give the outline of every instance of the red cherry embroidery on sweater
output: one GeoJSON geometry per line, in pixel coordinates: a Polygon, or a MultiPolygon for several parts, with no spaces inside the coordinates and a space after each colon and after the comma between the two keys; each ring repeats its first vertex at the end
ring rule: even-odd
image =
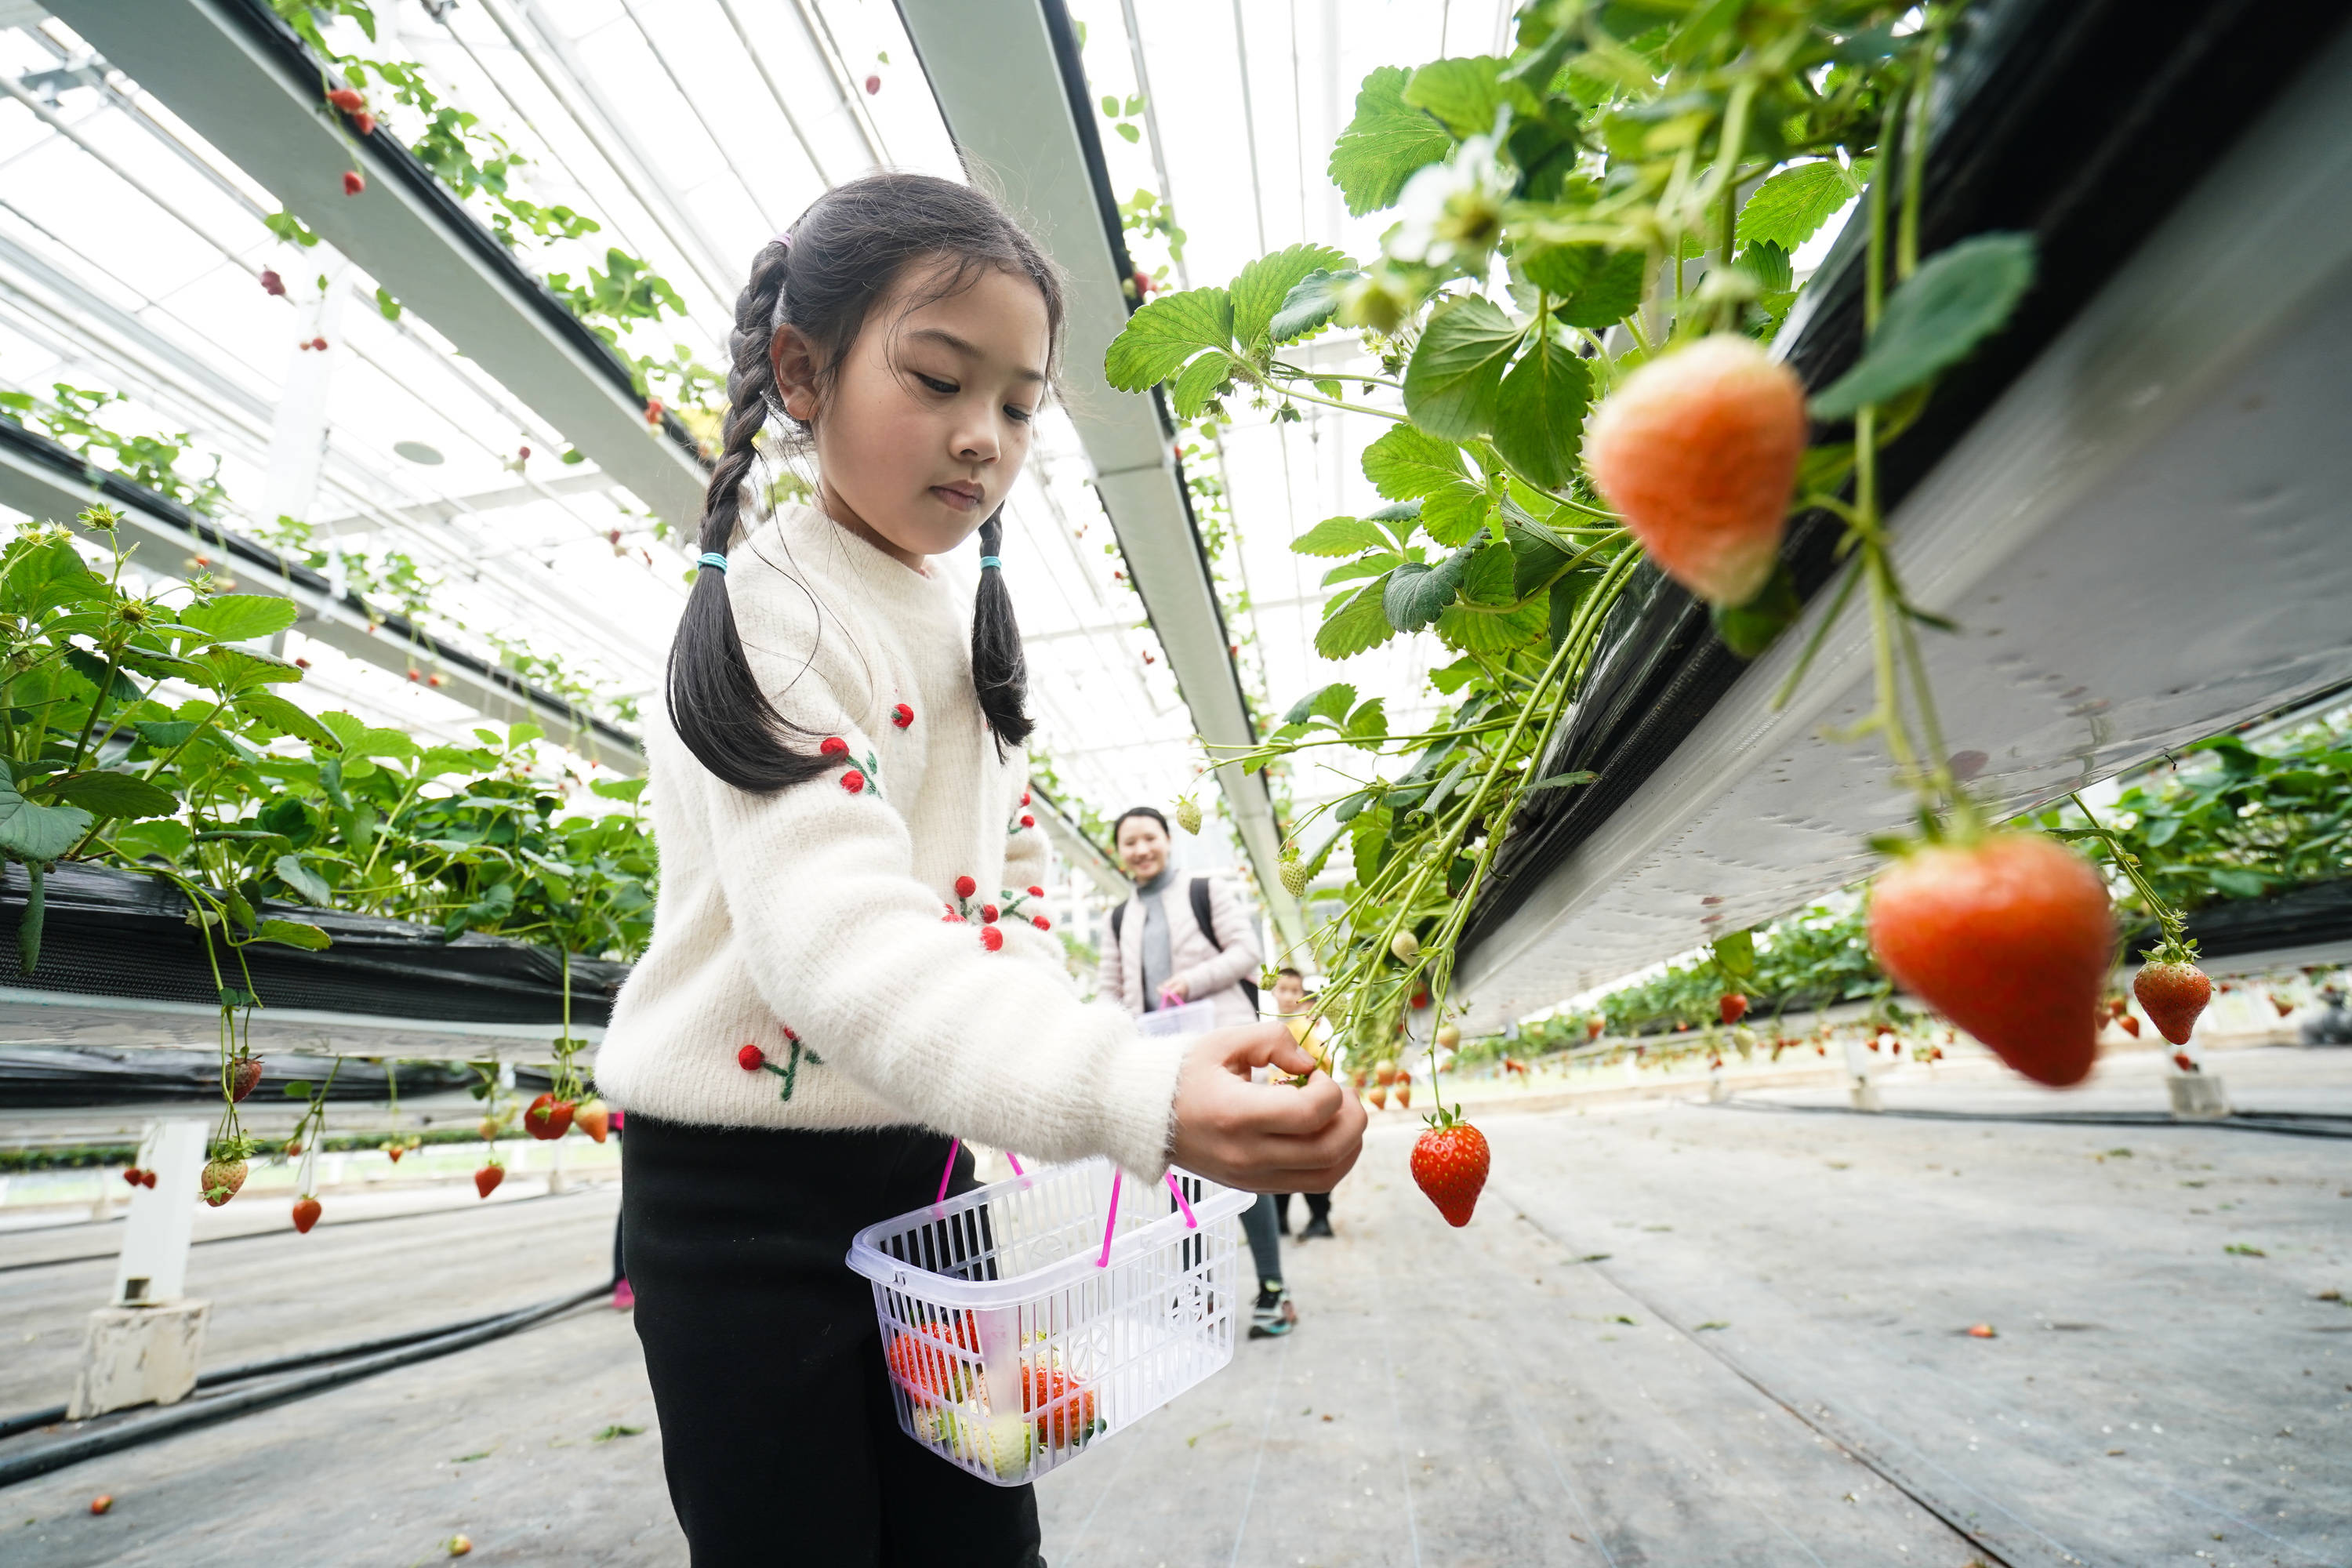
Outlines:
{"type": "Polygon", "coordinates": [[[1051,921],[1045,916],[1039,915],[1032,918],[1032,923],[1042,931],[1051,930],[1051,921]]]}
{"type": "Polygon", "coordinates": [[[893,711],[893,721],[896,727],[902,729],[909,727],[914,721],[914,712],[910,706],[901,703],[896,706],[893,711]]]}
{"type": "Polygon", "coordinates": [[[795,1032],[788,1026],[779,1026],[787,1041],[795,1044],[799,1044],[799,1037],[795,1032]]]}
{"type": "Polygon", "coordinates": [[[842,787],[849,793],[856,794],[863,791],[866,784],[865,775],[859,771],[853,769],[845,773],[841,779],[842,787]]]}
{"type": "Polygon", "coordinates": [[[992,903],[985,903],[981,906],[980,912],[982,921],[985,923],[992,923],[998,920],[1000,913],[998,907],[992,903]]]}
{"type": "Polygon", "coordinates": [[[757,1045],[747,1043],[741,1047],[737,1054],[738,1064],[746,1071],[756,1071],[764,1064],[764,1054],[757,1045]]]}
{"type": "Polygon", "coordinates": [[[968,899],[976,892],[977,882],[972,877],[966,875],[958,878],[953,885],[957,897],[968,899]]]}
{"type": "Polygon", "coordinates": [[[1027,806],[1032,804],[1032,797],[1030,792],[1024,790],[1021,801],[1021,805],[1027,806]]]}
{"type": "Polygon", "coordinates": [[[1036,826],[1034,816],[1025,813],[1019,818],[1022,828],[1033,828],[1036,826]]]}
{"type": "Polygon", "coordinates": [[[820,753],[825,756],[846,755],[849,748],[845,741],[840,737],[827,737],[820,745],[820,753]]]}
{"type": "Polygon", "coordinates": [[[1001,951],[1004,940],[1003,931],[994,925],[984,925],[980,933],[983,946],[990,952],[1001,951]]]}
{"type": "Polygon", "coordinates": [[[1040,886],[1032,886],[1025,889],[1030,897],[1041,898],[1045,896],[1045,889],[1040,886]]]}

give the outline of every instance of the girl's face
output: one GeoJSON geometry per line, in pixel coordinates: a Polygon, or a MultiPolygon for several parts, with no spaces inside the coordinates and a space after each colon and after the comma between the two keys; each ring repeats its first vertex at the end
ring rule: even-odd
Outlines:
{"type": "Polygon", "coordinates": [[[1003,500],[1030,453],[1032,424],[1045,391],[1051,330],[1043,295],[1032,281],[991,268],[954,294],[906,309],[937,287],[947,264],[909,268],[873,309],[823,392],[818,387],[816,351],[794,327],[780,328],[771,348],[772,362],[787,413],[814,426],[823,508],[830,516],[913,568],[962,543],[1003,500]]]}
{"type": "Polygon", "coordinates": [[[1148,816],[1129,816],[1118,826],[1117,846],[1122,861],[1131,878],[1139,883],[1147,882],[1158,875],[1166,865],[1171,846],[1167,834],[1157,822],[1148,816]]]}

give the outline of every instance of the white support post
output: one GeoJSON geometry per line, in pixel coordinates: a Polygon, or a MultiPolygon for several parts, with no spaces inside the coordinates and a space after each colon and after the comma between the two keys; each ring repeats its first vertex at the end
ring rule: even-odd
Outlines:
{"type": "Polygon", "coordinates": [[[1870,1058],[1858,1036],[1847,1035],[1840,1037],[1848,1072],[1850,1103],[1854,1110],[1874,1111],[1883,1110],[1883,1103],[1876,1086],[1871,1079],[1869,1067],[1870,1058]]]}
{"type": "Polygon", "coordinates": [[[194,1385],[210,1304],[183,1297],[196,1194],[205,1158],[205,1124],[197,1119],[152,1123],[142,1142],[141,1165],[154,1173],[155,1184],[134,1191],[110,1304],[94,1310],[88,1322],[82,1359],[68,1406],[68,1419],[79,1420],[108,1411],[147,1403],[171,1404],[185,1397],[194,1385]]]}
{"type": "Polygon", "coordinates": [[[183,1294],[194,1220],[194,1205],[205,1161],[205,1122],[190,1118],[152,1124],[142,1142],[142,1167],[155,1172],[157,1184],[134,1191],[112,1293],[113,1303],[122,1306],[139,1306],[174,1300],[183,1294]]]}
{"type": "MultiPolygon", "coordinates": [[[[300,309],[272,430],[268,468],[264,485],[262,516],[268,522],[283,516],[306,519],[317,492],[329,429],[327,402],[334,364],[341,351],[340,322],[350,261],[320,246],[318,261],[324,268],[325,285],[316,299],[300,309]],[[323,340],[324,350],[306,346],[323,340]]],[[[340,553],[331,572],[341,592],[340,553]]],[[[298,281],[315,285],[315,277],[298,281]]]]}

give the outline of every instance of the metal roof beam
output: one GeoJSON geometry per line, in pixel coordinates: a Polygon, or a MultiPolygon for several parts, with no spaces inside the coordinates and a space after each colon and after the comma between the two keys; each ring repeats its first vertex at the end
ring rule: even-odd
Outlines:
{"type": "Polygon", "coordinates": [[[126,539],[173,563],[198,553],[226,557],[238,565],[242,591],[290,598],[301,612],[296,626],[306,636],[386,670],[404,674],[423,662],[443,678],[441,693],[500,723],[536,722],[559,742],[627,777],[645,771],[637,738],[602,720],[581,713],[566,702],[504,669],[390,616],[375,617],[356,596],[334,595],[323,577],[304,566],[109,474],[95,478],[70,451],[7,422],[0,422],[0,503],[36,517],[71,519],[88,506],[109,505],[122,517],[126,539]]]}
{"type": "Polygon", "coordinates": [[[574,319],[383,130],[358,139],[325,106],[315,64],[266,7],[233,0],[56,0],[51,10],[256,181],[554,426],[570,443],[676,526],[691,528],[699,515],[705,476],[697,459],[677,442],[649,430],[625,369],[601,341],[574,319]],[[357,197],[342,195],[342,174],[356,163],[369,184],[357,197]]]}
{"type": "MultiPolygon", "coordinates": [[[[1245,747],[1256,740],[1219,602],[1170,440],[1155,401],[1114,391],[1103,377],[1103,354],[1129,315],[1122,254],[1083,79],[1074,105],[1066,68],[1076,72],[1075,37],[1058,0],[898,0],[898,11],[957,148],[970,168],[992,181],[1060,266],[1066,278],[1065,402],[1094,468],[1097,489],[1200,736],[1212,746],[1245,747]]],[[[1277,876],[1281,839],[1263,778],[1229,763],[1214,770],[1270,912],[1286,942],[1304,942],[1305,921],[1277,876]]]]}

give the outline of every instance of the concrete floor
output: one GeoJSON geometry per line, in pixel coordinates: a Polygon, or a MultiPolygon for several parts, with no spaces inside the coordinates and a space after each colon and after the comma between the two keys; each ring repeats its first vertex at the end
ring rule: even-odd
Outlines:
{"type": "MultiPolygon", "coordinates": [[[[1414,1120],[1389,1115],[1335,1206],[1341,1237],[1286,1255],[1303,1324],[1288,1340],[1244,1345],[1226,1372],[1039,1486],[1053,1568],[1115,1565],[1891,1564],[2352,1565],[2352,1307],[2321,1293],[2352,1294],[2352,1163],[2342,1143],[2201,1128],[1970,1124],[1685,1104],[1639,1105],[1488,1119],[1496,1175],[1471,1226],[1449,1231],[1403,1173],[1414,1120]]],[[[649,1400],[625,1317],[588,1308],[543,1328],[223,1426],[81,1465],[0,1492],[0,1563],[423,1563],[462,1531],[482,1563],[681,1564],[687,1555],[667,1507],[649,1400]],[[100,1490],[119,1500],[104,1519],[86,1512],[100,1490]]],[[[614,1201],[608,1190],[198,1247],[191,1280],[215,1300],[214,1364],[430,1324],[541,1299],[601,1273],[614,1201]]],[[[0,1237],[0,1415],[61,1397],[82,1315],[111,1278],[103,1262],[9,1265],[66,1254],[68,1234],[0,1237]]],[[[2219,1063],[2241,1105],[2275,1110],[2352,1110],[2352,1052],[2236,1052],[2219,1063]]],[[[1956,1109],[2149,1108],[2161,1083],[2106,1070],[2089,1093],[2065,1099],[1983,1079],[1890,1086],[1888,1102],[1956,1109]]]]}

